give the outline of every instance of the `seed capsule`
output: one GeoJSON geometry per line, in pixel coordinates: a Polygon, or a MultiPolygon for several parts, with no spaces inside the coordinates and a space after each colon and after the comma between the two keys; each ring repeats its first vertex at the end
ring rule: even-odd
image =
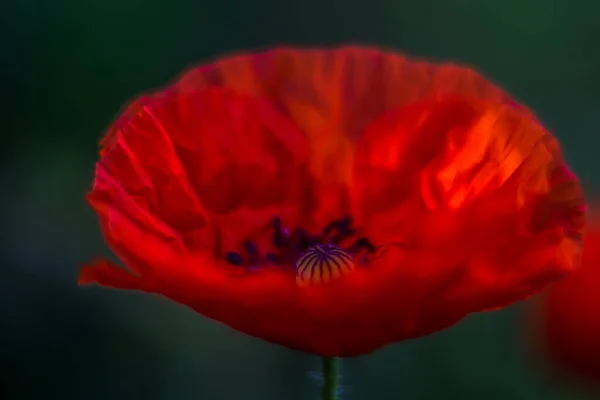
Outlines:
{"type": "Polygon", "coordinates": [[[305,285],[313,283],[325,283],[331,280],[351,271],[355,266],[352,256],[338,245],[332,244],[318,244],[309,247],[303,255],[296,261],[296,280],[299,285],[305,285]]]}

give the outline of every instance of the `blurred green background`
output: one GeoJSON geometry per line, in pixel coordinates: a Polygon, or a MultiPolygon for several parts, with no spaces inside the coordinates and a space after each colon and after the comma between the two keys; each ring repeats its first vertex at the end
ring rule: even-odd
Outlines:
{"type": "MultiPolygon", "coordinates": [[[[564,145],[565,154],[590,191],[600,182],[598,155],[600,110],[600,4],[585,0],[422,0],[409,2],[397,0],[221,0],[217,1],[137,0],[4,0],[0,27],[4,83],[2,101],[3,136],[1,165],[2,275],[0,282],[0,397],[10,399],[276,400],[317,399],[316,384],[307,375],[318,368],[319,359],[241,335],[161,298],[133,293],[75,287],[78,266],[96,256],[109,254],[98,230],[96,219],[84,202],[84,193],[90,188],[100,135],[126,101],[141,91],[163,85],[189,65],[234,50],[288,43],[306,44],[361,43],[381,45],[434,59],[452,59],[473,65],[533,108],[564,145]]],[[[555,384],[542,392],[545,370],[532,368],[523,340],[522,305],[504,311],[473,316],[453,328],[419,340],[391,346],[369,356],[344,361],[343,372],[347,387],[344,399],[412,400],[423,399],[518,399],[571,400],[588,398],[571,387],[555,384]]]]}

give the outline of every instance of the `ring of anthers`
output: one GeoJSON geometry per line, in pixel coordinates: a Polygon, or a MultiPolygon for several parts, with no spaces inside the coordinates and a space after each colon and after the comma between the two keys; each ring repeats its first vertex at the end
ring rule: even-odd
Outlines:
{"type": "Polygon", "coordinates": [[[319,235],[312,235],[303,229],[297,228],[292,232],[287,228],[283,226],[279,217],[273,218],[271,225],[273,250],[263,256],[254,242],[247,240],[243,242],[244,256],[238,252],[227,252],[224,258],[230,265],[246,267],[249,272],[263,265],[271,265],[287,269],[291,266],[295,269],[296,281],[298,285],[303,286],[310,284],[326,283],[351,271],[359,264],[365,262],[365,258],[357,257],[362,253],[366,256],[377,251],[367,237],[357,237],[357,231],[352,225],[351,217],[347,216],[329,223],[324,227],[319,235]]]}

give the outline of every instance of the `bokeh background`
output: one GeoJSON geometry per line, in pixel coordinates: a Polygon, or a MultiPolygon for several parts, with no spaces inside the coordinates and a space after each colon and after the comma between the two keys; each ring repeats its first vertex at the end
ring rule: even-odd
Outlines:
{"type": "MultiPolygon", "coordinates": [[[[163,85],[189,65],[231,51],[285,43],[308,44],[365,43],[385,46],[433,59],[454,59],[474,66],[533,108],[562,142],[566,156],[590,192],[600,183],[598,152],[600,117],[600,4],[585,0],[418,0],[290,0],[170,0],[4,0],[0,12],[3,87],[2,92],[1,200],[0,355],[0,399],[148,400],[301,400],[317,398],[317,384],[307,376],[319,366],[319,359],[241,335],[205,319],[180,306],[157,297],[94,288],[78,289],[75,284],[78,266],[96,256],[110,254],[100,236],[95,216],[84,203],[84,193],[90,188],[99,137],[126,100],[144,90],[163,85]]],[[[391,346],[374,354],[344,362],[345,399],[412,400],[422,399],[559,400],[593,399],[574,385],[562,384],[542,368],[533,368],[523,336],[524,304],[503,311],[471,316],[455,327],[422,339],[391,346]]]]}

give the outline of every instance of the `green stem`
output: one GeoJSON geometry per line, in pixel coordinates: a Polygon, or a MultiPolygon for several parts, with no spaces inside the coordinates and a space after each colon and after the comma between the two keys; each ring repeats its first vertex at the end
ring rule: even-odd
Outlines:
{"type": "Polygon", "coordinates": [[[322,357],[323,383],[321,396],[321,400],[336,400],[337,398],[338,383],[339,371],[338,359],[334,357],[322,357]]]}

